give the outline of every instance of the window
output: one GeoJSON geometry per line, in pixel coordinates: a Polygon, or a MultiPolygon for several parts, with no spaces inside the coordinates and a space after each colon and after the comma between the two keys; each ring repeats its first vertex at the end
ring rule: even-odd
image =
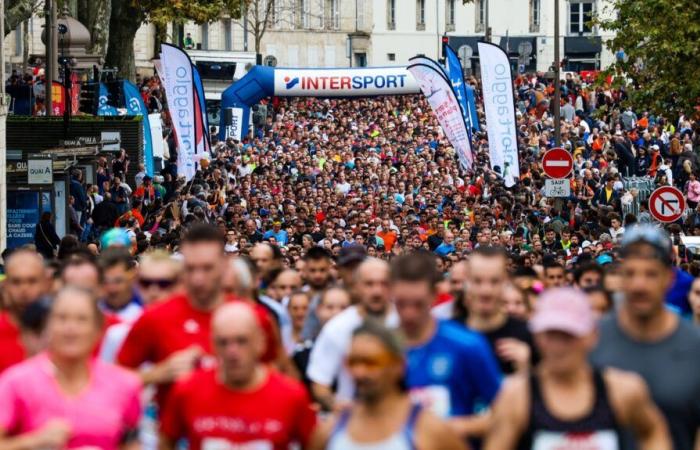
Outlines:
{"type": "Polygon", "coordinates": [[[231,19],[224,19],[224,50],[228,51],[232,51],[232,26],[231,19]]]}
{"type": "Polygon", "coordinates": [[[396,30],[396,0],[387,0],[387,30],[396,30]]]}
{"type": "Polygon", "coordinates": [[[280,16],[280,2],[277,0],[268,0],[269,15],[268,18],[268,24],[274,27],[279,26],[280,16]]]}
{"type": "Polygon", "coordinates": [[[446,25],[447,31],[454,31],[455,27],[455,17],[456,13],[455,6],[455,0],[446,0],[445,10],[446,14],[446,25]]]}
{"type": "Polygon", "coordinates": [[[339,0],[325,0],[324,10],[325,22],[325,28],[330,29],[336,30],[340,28],[340,13],[339,0]]]}
{"type": "Polygon", "coordinates": [[[396,54],[394,53],[388,53],[387,56],[388,61],[392,61],[392,62],[396,60],[396,54]]]}
{"type": "Polygon", "coordinates": [[[201,49],[206,50],[210,49],[209,48],[209,27],[208,23],[203,23],[201,26],[201,49]]]}
{"type": "Polygon", "coordinates": [[[309,28],[309,19],[308,0],[296,0],[295,15],[295,23],[296,27],[304,29],[309,28]]]}
{"type": "Polygon", "coordinates": [[[416,0],[416,30],[425,30],[425,0],[416,0]]]}
{"type": "Polygon", "coordinates": [[[570,3],[569,16],[569,34],[587,34],[593,31],[591,22],[593,18],[594,6],[594,1],[576,1],[572,0],[570,3]]]}
{"type": "Polygon", "coordinates": [[[476,18],[476,32],[484,31],[485,23],[485,0],[476,0],[475,8],[476,18]]]}
{"type": "Polygon", "coordinates": [[[540,25],[540,0],[530,0],[530,6],[529,10],[530,18],[530,32],[538,32],[540,25]]]}

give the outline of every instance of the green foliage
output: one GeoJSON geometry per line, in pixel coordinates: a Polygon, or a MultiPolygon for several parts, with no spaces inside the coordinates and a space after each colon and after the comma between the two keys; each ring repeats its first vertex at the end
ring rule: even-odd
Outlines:
{"type": "Polygon", "coordinates": [[[224,15],[229,15],[234,18],[239,18],[240,14],[241,0],[132,0],[132,6],[142,11],[147,20],[158,25],[165,25],[173,21],[181,23],[190,20],[200,24],[216,20],[224,15]]]}
{"type": "Polygon", "coordinates": [[[595,21],[605,34],[611,33],[615,36],[605,42],[611,51],[616,52],[623,49],[627,57],[623,60],[618,60],[606,71],[614,76],[617,84],[628,84],[629,102],[631,106],[667,116],[688,115],[697,114],[697,108],[700,104],[700,57],[700,2],[696,0],[610,0],[609,11],[604,12],[610,19],[598,17],[595,21]]]}

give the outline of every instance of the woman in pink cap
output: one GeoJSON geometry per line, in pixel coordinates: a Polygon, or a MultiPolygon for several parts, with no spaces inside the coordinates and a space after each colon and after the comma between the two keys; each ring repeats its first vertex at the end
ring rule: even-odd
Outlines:
{"type": "Polygon", "coordinates": [[[504,385],[494,405],[494,423],[487,436],[484,450],[523,449],[551,450],[556,449],[583,449],[622,450],[622,430],[628,428],[634,431],[639,449],[670,450],[671,446],[668,430],[662,415],[652,401],[645,382],[635,374],[614,369],[600,369],[592,367],[588,361],[588,355],[596,342],[596,317],[585,293],[569,288],[547,290],[539,299],[529,324],[542,359],[532,374],[513,375],[504,385]]]}

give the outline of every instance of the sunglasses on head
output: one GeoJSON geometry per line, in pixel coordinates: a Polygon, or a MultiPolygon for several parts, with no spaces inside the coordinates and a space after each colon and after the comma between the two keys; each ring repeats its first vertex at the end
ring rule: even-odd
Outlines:
{"type": "Polygon", "coordinates": [[[171,287],[175,284],[175,280],[171,279],[153,279],[139,278],[139,284],[142,288],[146,289],[151,287],[156,286],[161,289],[167,289],[171,287]]]}

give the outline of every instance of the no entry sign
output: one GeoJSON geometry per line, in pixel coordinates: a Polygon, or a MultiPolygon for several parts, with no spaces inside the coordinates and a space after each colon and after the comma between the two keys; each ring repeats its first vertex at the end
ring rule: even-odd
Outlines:
{"type": "Polygon", "coordinates": [[[543,157],[543,169],[546,175],[552,178],[566,178],[572,173],[574,161],[573,157],[569,152],[562,148],[553,148],[545,153],[543,157]]]}
{"type": "Polygon", "coordinates": [[[660,222],[668,223],[677,221],[682,215],[685,209],[685,200],[682,192],[676,188],[669,186],[664,186],[655,190],[651,195],[649,199],[649,210],[651,215],[660,222]]]}

